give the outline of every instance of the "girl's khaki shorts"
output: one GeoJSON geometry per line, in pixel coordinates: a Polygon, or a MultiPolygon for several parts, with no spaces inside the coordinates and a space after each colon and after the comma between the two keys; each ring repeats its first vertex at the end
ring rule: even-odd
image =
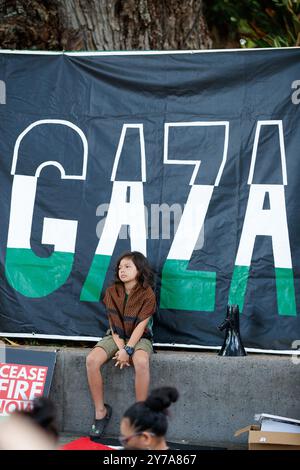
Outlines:
{"type": "MultiPolygon", "coordinates": [[[[111,334],[105,336],[93,347],[100,347],[105,350],[106,353],[108,357],[108,359],[111,359],[115,354],[118,350],[118,348],[111,334]]],[[[135,346],[135,351],[140,350],[142,350],[146,352],[150,355],[153,351],[152,343],[149,339],[145,338],[141,338],[137,344],[135,346]]]]}

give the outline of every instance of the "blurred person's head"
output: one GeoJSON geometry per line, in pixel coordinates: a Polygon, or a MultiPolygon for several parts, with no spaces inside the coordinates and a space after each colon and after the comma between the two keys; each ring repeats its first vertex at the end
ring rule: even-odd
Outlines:
{"type": "Polygon", "coordinates": [[[24,416],[24,414],[18,413],[12,413],[11,415],[2,418],[0,422],[0,450],[57,450],[56,442],[51,435],[33,421],[24,416]]]}
{"type": "Polygon", "coordinates": [[[36,397],[32,402],[32,408],[27,410],[17,411],[14,413],[23,416],[29,419],[39,427],[43,429],[51,439],[52,438],[55,442],[58,438],[58,432],[56,424],[56,416],[55,407],[53,403],[49,398],[40,396],[42,397],[36,397]]]}
{"type": "Polygon", "coordinates": [[[168,409],[172,402],[176,402],[179,396],[177,389],[172,387],[162,387],[152,391],[145,401],[137,402],[127,409],[123,416],[120,427],[121,434],[120,439],[121,444],[127,449],[137,449],[160,450],[167,449],[167,444],[165,438],[168,427],[168,409]]]}

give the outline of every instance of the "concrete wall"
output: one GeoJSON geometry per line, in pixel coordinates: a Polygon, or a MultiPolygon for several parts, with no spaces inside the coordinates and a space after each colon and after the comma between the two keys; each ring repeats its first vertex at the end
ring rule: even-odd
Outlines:
{"type": "MultiPolygon", "coordinates": [[[[151,357],[151,388],[164,385],[171,385],[177,387],[180,393],[180,400],[170,408],[171,414],[169,424],[169,439],[216,445],[227,443],[241,444],[247,441],[247,434],[235,439],[234,434],[236,430],[253,422],[255,413],[268,413],[300,419],[300,365],[293,364],[291,358],[286,356],[274,356],[253,354],[246,357],[218,357],[216,353],[159,351],[151,357]]],[[[90,349],[82,348],[66,348],[58,351],[56,367],[50,395],[57,405],[60,430],[76,434],[88,434],[93,418],[93,408],[88,388],[85,365],[85,358],[90,349]]],[[[113,415],[105,434],[119,436],[119,425],[121,417],[126,408],[134,402],[134,372],[131,367],[121,371],[115,368],[112,361],[104,366],[103,371],[105,386],[105,399],[113,408],[113,415]]]]}

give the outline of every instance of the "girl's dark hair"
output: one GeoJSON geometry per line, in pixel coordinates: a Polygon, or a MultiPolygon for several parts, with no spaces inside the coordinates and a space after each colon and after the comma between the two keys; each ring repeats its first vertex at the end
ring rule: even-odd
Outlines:
{"type": "Polygon", "coordinates": [[[131,252],[129,251],[122,254],[119,258],[116,264],[115,271],[115,282],[122,282],[119,277],[119,266],[122,259],[127,258],[131,259],[137,268],[138,274],[137,280],[139,284],[146,288],[147,286],[154,287],[154,274],[146,257],[142,253],[135,251],[131,252]]]}
{"type": "Polygon", "coordinates": [[[172,387],[161,387],[152,391],[147,399],[142,402],[138,402],[133,405],[124,413],[123,418],[128,418],[131,424],[137,432],[149,431],[153,433],[157,436],[165,436],[168,426],[168,422],[167,418],[168,414],[167,409],[172,403],[177,401],[179,394],[176,388],[172,387]]]}
{"type": "Polygon", "coordinates": [[[57,427],[55,422],[56,414],[54,405],[52,401],[46,397],[36,397],[33,401],[32,405],[32,409],[19,411],[18,410],[17,414],[27,417],[37,425],[45,431],[55,439],[59,438],[58,437],[58,432],[57,427]]]}

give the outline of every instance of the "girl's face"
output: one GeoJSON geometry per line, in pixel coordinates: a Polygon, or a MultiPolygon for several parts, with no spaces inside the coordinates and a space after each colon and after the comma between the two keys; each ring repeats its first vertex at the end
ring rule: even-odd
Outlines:
{"type": "Polygon", "coordinates": [[[138,272],[137,268],[133,262],[130,258],[124,258],[120,261],[118,273],[119,277],[122,282],[126,283],[137,280],[138,272]]]}
{"type": "Polygon", "coordinates": [[[152,433],[146,432],[148,431],[142,432],[137,432],[130,422],[128,418],[123,418],[121,422],[120,429],[121,434],[119,438],[121,445],[126,449],[134,449],[138,450],[151,449],[151,445],[152,433]]]}

